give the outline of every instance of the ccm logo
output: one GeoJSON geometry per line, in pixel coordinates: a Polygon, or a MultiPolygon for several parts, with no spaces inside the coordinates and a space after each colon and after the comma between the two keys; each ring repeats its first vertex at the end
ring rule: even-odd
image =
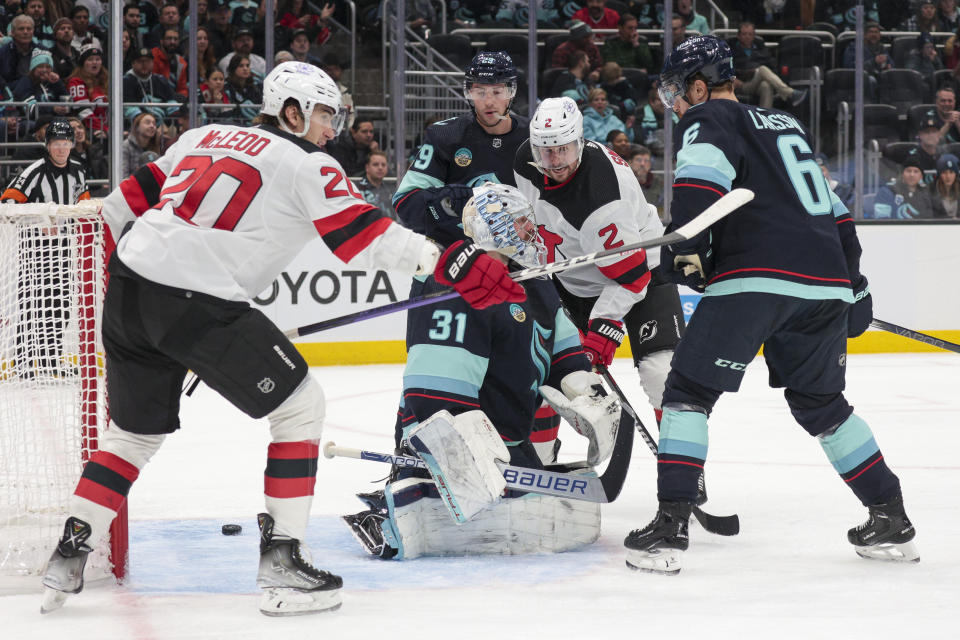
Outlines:
{"type": "Polygon", "coordinates": [[[745,370],[747,364],[734,362],[724,359],[718,358],[714,364],[719,367],[728,368],[735,370],[745,370]]]}

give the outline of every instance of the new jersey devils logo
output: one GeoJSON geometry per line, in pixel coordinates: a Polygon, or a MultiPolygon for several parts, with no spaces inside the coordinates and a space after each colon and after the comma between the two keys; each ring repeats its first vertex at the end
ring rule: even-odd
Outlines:
{"type": "Polygon", "coordinates": [[[639,329],[639,339],[641,343],[651,340],[658,334],[658,325],[656,320],[651,320],[644,323],[639,329]]]}

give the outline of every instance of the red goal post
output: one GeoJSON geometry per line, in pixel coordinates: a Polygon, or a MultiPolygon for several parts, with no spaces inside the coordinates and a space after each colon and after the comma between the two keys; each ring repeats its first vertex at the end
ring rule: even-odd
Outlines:
{"type": "MultiPolygon", "coordinates": [[[[100,325],[106,281],[106,234],[98,200],[87,200],[75,205],[39,204],[0,204],[0,588],[15,589],[38,580],[62,530],[68,502],[85,463],[98,447],[98,437],[108,424],[105,377],[100,325]]],[[[87,579],[124,575],[127,561],[127,515],[125,505],[112,525],[108,540],[98,541],[87,565],[87,579]]]]}

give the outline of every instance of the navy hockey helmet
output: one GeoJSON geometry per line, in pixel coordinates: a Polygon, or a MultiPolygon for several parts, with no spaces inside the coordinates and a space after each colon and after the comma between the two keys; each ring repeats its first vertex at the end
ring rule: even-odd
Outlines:
{"type": "Polygon", "coordinates": [[[61,119],[56,119],[49,123],[45,132],[44,143],[47,144],[55,140],[67,140],[75,144],[75,134],[72,126],[67,120],[61,119]]]}
{"type": "Polygon", "coordinates": [[[732,50],[726,42],[714,36],[707,35],[689,38],[673,49],[665,61],[660,76],[659,93],[661,100],[667,109],[673,109],[674,101],[686,93],[688,82],[693,75],[699,73],[705,78],[709,89],[735,79],[732,50]]]}
{"type": "Polygon", "coordinates": [[[510,56],[504,51],[480,51],[472,60],[465,72],[463,87],[465,97],[469,100],[473,100],[470,95],[470,91],[474,84],[486,85],[505,84],[511,99],[516,93],[518,72],[510,56]]]}

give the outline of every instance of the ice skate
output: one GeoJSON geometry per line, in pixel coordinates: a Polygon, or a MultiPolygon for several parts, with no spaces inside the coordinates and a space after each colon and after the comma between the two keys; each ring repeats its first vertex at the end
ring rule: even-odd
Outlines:
{"type": "Polygon", "coordinates": [[[368,553],[383,559],[391,559],[397,554],[397,550],[386,543],[381,526],[385,518],[383,514],[373,510],[369,510],[341,517],[348,524],[354,536],[361,544],[368,553]]]}
{"type": "Polygon", "coordinates": [[[65,523],[64,532],[48,563],[45,574],[42,579],[44,590],[40,613],[48,613],[62,607],[68,595],[79,593],[84,587],[83,572],[88,555],[92,549],[85,543],[92,533],[90,527],[86,522],[70,516],[65,523]]]}
{"type": "Polygon", "coordinates": [[[341,606],[341,578],[331,573],[317,569],[310,564],[309,551],[299,540],[273,534],[274,519],[266,513],[258,515],[258,522],[261,531],[260,550],[261,555],[257,583],[264,591],[260,604],[260,611],[269,616],[292,616],[336,610],[341,606]]]}
{"type": "Polygon", "coordinates": [[[901,562],[920,562],[919,553],[914,542],[915,530],[904,510],[902,496],[898,496],[888,502],[868,507],[869,516],[866,522],[848,531],[848,539],[855,547],[856,553],[863,558],[886,561],[901,562]]]}
{"type": "Polygon", "coordinates": [[[691,503],[661,501],[658,512],[652,522],[642,529],[634,530],[626,537],[624,544],[627,549],[626,563],[629,568],[636,570],[667,575],[677,575],[681,569],[681,555],[689,546],[688,524],[692,508],[691,503]]]}

